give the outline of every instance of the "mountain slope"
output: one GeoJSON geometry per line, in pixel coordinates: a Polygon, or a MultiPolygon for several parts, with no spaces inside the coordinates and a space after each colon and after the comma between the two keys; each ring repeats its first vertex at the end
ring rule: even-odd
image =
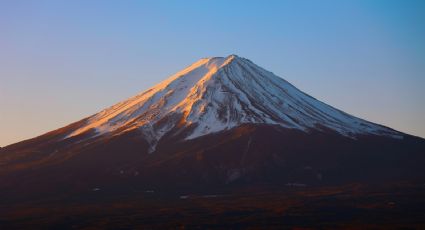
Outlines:
{"type": "Polygon", "coordinates": [[[78,193],[101,187],[108,191],[131,191],[135,189],[153,189],[175,191],[182,189],[194,190],[207,188],[218,189],[230,186],[253,186],[257,185],[282,186],[293,183],[311,185],[361,183],[382,183],[406,181],[424,181],[425,141],[421,139],[352,116],[323,103],[302,92],[284,80],[263,69],[246,59],[232,55],[225,58],[213,58],[201,59],[153,88],[80,121],[38,137],[8,146],[0,149],[0,195],[13,200],[30,199],[35,196],[45,197],[49,194],[78,193]]]}
{"type": "Polygon", "coordinates": [[[231,129],[242,124],[261,124],[278,125],[285,128],[297,129],[307,132],[318,130],[328,129],[353,138],[357,135],[363,134],[383,135],[401,139],[402,134],[388,128],[365,121],[338,110],[315,99],[302,92],[284,80],[265,70],[248,60],[235,55],[231,55],[225,58],[218,57],[201,59],[163,82],[138,95],[104,110],[88,119],[85,124],[69,133],[66,138],[73,137],[91,131],[96,131],[91,136],[95,136],[122,133],[135,129],[141,130],[151,146],[151,151],[155,150],[156,145],[163,136],[175,128],[191,130],[186,133],[185,139],[192,139],[205,135],[231,129]]]}
{"type": "Polygon", "coordinates": [[[339,228],[376,228],[376,224],[392,229],[396,226],[417,228],[423,226],[425,167],[425,140],[415,137],[354,117],[310,97],[287,82],[246,59],[232,55],[225,58],[210,58],[202,59],[150,89],[87,118],[35,138],[0,148],[0,229],[131,228],[236,228],[253,227],[279,229],[283,226],[339,228]]]}

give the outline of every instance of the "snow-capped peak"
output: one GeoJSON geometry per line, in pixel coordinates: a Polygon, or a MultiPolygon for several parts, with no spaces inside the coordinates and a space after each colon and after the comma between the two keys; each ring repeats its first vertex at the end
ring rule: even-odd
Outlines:
{"type": "Polygon", "coordinates": [[[387,128],[355,117],[338,110],[307,95],[284,80],[270,72],[265,70],[246,59],[233,55],[224,57],[205,58],[201,59],[157,85],[131,98],[102,111],[88,118],[86,124],[71,133],[67,137],[75,136],[94,129],[97,135],[104,135],[138,129],[144,133],[151,145],[153,151],[160,138],[174,128],[184,129],[190,127],[192,131],[187,134],[186,139],[192,139],[205,135],[230,129],[245,123],[278,125],[287,128],[299,129],[308,132],[314,129],[319,130],[325,128],[335,131],[343,135],[353,137],[360,134],[387,135],[397,137],[399,133],[387,128]]]}

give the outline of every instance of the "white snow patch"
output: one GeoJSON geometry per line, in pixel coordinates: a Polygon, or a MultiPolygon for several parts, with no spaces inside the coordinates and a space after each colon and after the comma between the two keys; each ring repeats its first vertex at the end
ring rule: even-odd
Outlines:
{"type": "Polygon", "coordinates": [[[360,134],[382,135],[395,138],[404,138],[401,134],[388,128],[357,118],[332,107],[307,95],[286,81],[270,72],[265,70],[246,59],[232,55],[227,57],[205,58],[198,61],[159,84],[142,93],[102,111],[88,118],[86,124],[70,133],[66,138],[75,136],[91,130],[96,130],[92,137],[109,134],[137,129],[141,131],[150,145],[149,153],[154,152],[160,139],[178,125],[179,121],[184,123],[178,127],[184,128],[195,125],[191,133],[187,134],[186,139],[192,139],[209,134],[231,129],[242,124],[265,124],[278,125],[286,128],[297,129],[307,132],[324,128],[332,130],[349,137],[354,137],[360,134]],[[182,119],[169,119],[179,114],[182,119]]]}

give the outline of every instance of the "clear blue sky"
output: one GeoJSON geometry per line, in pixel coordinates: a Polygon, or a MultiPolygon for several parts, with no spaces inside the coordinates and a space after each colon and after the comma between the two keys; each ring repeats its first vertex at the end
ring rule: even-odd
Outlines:
{"type": "Polygon", "coordinates": [[[225,56],[233,53],[249,59],[289,81],[302,90],[323,101],[349,113],[408,133],[425,137],[425,1],[393,0],[348,1],[340,0],[249,1],[245,0],[236,1],[116,1],[96,0],[66,1],[57,0],[47,1],[5,0],[0,2],[0,147],[9,144],[44,133],[80,119],[144,90],[200,58],[208,56],[225,56]]]}

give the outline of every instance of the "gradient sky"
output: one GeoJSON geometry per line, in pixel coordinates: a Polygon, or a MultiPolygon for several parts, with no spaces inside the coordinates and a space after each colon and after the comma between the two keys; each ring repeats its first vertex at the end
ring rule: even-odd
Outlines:
{"type": "Polygon", "coordinates": [[[340,0],[249,1],[245,0],[236,1],[116,1],[96,0],[66,1],[57,0],[47,1],[5,0],[0,2],[0,147],[5,145],[36,136],[78,120],[150,87],[202,57],[236,54],[248,59],[284,78],[312,96],[356,116],[425,138],[425,1],[391,0],[348,1],[340,0]]]}

